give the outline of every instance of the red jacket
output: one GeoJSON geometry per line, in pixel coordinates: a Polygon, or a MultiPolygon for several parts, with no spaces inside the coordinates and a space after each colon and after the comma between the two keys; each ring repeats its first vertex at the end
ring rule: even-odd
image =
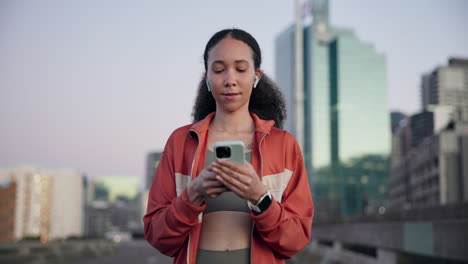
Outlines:
{"type": "MultiPolygon", "coordinates": [[[[312,220],[314,210],[304,163],[300,148],[292,135],[285,131],[273,127],[274,121],[263,120],[251,113],[256,126],[252,155],[252,164],[262,181],[266,185],[273,197],[272,203],[266,211],[258,215],[250,213],[254,224],[251,239],[251,263],[284,263],[284,258],[290,258],[307,244],[310,239],[312,220]]],[[[146,240],[163,254],[175,257],[174,263],[195,263],[201,227],[202,215],[207,203],[197,206],[189,204],[186,188],[205,166],[203,157],[206,152],[206,143],[209,125],[215,114],[213,113],[195,124],[182,127],[174,131],[167,142],[153,181],[149,195],[147,212],[143,219],[145,236],[146,240]]]]}

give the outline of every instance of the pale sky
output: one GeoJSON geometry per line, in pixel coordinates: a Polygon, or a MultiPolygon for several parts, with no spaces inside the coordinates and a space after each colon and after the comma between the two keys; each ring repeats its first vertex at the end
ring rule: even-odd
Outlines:
{"type": "MultiPolygon", "coordinates": [[[[258,40],[263,52],[263,70],[274,77],[274,37],[294,21],[294,1],[241,0],[233,1],[168,1],[64,0],[2,0],[0,4],[0,166],[27,164],[45,168],[68,168],[80,170],[92,176],[109,175],[143,176],[145,172],[145,160],[147,152],[162,149],[169,135],[174,129],[190,122],[196,87],[203,72],[202,51],[210,36],[217,31],[229,27],[239,27],[249,32],[258,40]]],[[[331,2],[331,24],[353,29],[363,41],[374,44],[377,50],[387,55],[388,100],[389,110],[399,109],[410,114],[420,109],[419,90],[421,74],[445,64],[450,56],[468,57],[468,0],[362,0],[358,1],[336,0],[331,2]]]]}

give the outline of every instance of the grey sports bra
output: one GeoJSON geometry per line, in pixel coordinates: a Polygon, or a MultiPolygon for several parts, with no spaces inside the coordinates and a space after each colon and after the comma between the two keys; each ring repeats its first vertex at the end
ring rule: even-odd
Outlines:
{"type": "MultiPolygon", "coordinates": [[[[207,199],[207,206],[204,211],[204,215],[205,214],[218,211],[233,211],[248,212],[249,209],[245,200],[239,197],[234,193],[232,191],[228,191],[223,193],[217,197],[211,199],[207,199]]],[[[215,159],[214,151],[207,150],[205,162],[205,166],[209,166],[215,159]]],[[[252,152],[245,152],[245,160],[251,162],[251,158],[252,152]]]]}
{"type": "MultiPolygon", "coordinates": [[[[220,251],[200,249],[197,250],[197,257],[196,264],[214,263],[235,264],[250,264],[250,248],[245,248],[243,249],[224,251],[220,251]]],[[[219,211],[233,211],[248,212],[247,202],[239,197],[231,191],[222,193],[218,198],[206,199],[207,205],[204,211],[204,214],[219,211]]],[[[209,166],[215,159],[214,152],[207,149],[205,162],[205,166],[209,166]]],[[[245,160],[251,162],[251,152],[247,152],[245,155],[245,160]]]]}

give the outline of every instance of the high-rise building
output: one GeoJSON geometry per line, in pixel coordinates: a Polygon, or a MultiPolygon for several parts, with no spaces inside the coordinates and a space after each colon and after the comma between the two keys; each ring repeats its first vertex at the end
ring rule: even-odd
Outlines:
{"type": "Polygon", "coordinates": [[[407,158],[411,149],[412,136],[411,133],[410,119],[406,118],[399,122],[397,126],[394,128],[392,138],[392,146],[390,160],[390,171],[388,197],[389,201],[388,207],[392,208],[401,208],[409,207],[411,198],[410,189],[410,168],[411,161],[407,158]]]}
{"type": "Polygon", "coordinates": [[[50,210],[49,239],[56,239],[74,236],[82,236],[83,232],[84,222],[84,204],[83,175],[77,171],[65,169],[59,170],[51,170],[46,172],[50,177],[51,186],[49,187],[52,193],[49,199],[51,199],[50,210]]]}
{"type": "Polygon", "coordinates": [[[102,177],[98,177],[90,181],[89,185],[93,186],[94,192],[93,199],[87,205],[86,210],[87,214],[86,219],[86,235],[93,237],[102,237],[108,232],[113,231],[134,231],[142,228],[142,218],[141,195],[139,191],[139,181],[137,177],[111,176],[106,176],[102,177]]]}
{"type": "Polygon", "coordinates": [[[448,66],[438,67],[429,74],[423,75],[421,83],[421,95],[423,111],[408,118],[396,128],[392,137],[391,173],[389,191],[389,203],[391,208],[424,207],[464,202],[468,201],[468,71],[468,60],[453,58],[449,60],[448,66]]]}
{"type": "MultiPolygon", "coordinates": [[[[436,134],[429,134],[423,135],[417,132],[413,133],[414,129],[419,130],[418,126],[412,125],[402,125],[398,128],[393,136],[393,144],[391,160],[391,172],[389,188],[389,206],[393,209],[398,210],[404,208],[435,206],[468,201],[468,123],[457,122],[451,124],[436,134]]],[[[420,122],[420,119],[409,118],[407,122],[420,122]]]]}
{"type": "Polygon", "coordinates": [[[390,149],[390,121],[386,93],[386,60],[384,55],[376,51],[373,45],[360,41],[352,30],[330,26],[328,15],[328,1],[312,1],[312,11],[313,23],[304,28],[304,99],[303,103],[304,115],[304,126],[297,126],[296,120],[289,118],[295,116],[294,66],[294,25],[288,28],[276,37],[276,78],[286,100],[288,115],[284,128],[296,136],[296,127],[304,127],[304,143],[302,147],[309,175],[309,180],[316,207],[317,215],[349,215],[370,212],[381,206],[385,192],[388,177],[387,162],[390,149]]]}
{"type": "Polygon", "coordinates": [[[151,186],[153,178],[155,174],[156,169],[159,163],[159,161],[162,155],[162,152],[152,152],[147,155],[146,164],[146,173],[145,186],[145,190],[149,190],[151,186]]]}
{"type": "Polygon", "coordinates": [[[434,117],[433,112],[425,111],[415,114],[410,117],[411,135],[411,147],[416,147],[426,138],[434,134],[434,117]]]}
{"type": "Polygon", "coordinates": [[[44,242],[50,240],[82,235],[83,225],[83,187],[81,174],[70,170],[47,170],[31,167],[10,167],[0,169],[0,181],[5,180],[10,180],[15,182],[16,188],[15,196],[14,229],[14,239],[21,239],[25,237],[38,237],[44,242]]]}
{"type": "Polygon", "coordinates": [[[422,80],[421,90],[423,109],[435,112],[436,125],[436,129],[439,130],[445,126],[449,121],[454,119],[468,121],[468,59],[456,58],[450,58],[447,66],[436,67],[433,71],[427,74],[423,75],[422,80]]]}
{"type": "Polygon", "coordinates": [[[9,179],[5,179],[7,180],[0,181],[0,242],[2,242],[14,240],[14,227],[15,205],[16,205],[15,201],[17,188],[16,187],[16,183],[9,179]]]}
{"type": "Polygon", "coordinates": [[[105,233],[110,230],[112,226],[111,217],[110,203],[107,201],[99,200],[95,200],[90,202],[86,206],[86,220],[85,218],[86,225],[85,236],[90,237],[104,237],[105,233]]]}
{"type": "Polygon", "coordinates": [[[399,123],[407,117],[404,113],[395,111],[397,112],[391,112],[390,115],[391,123],[392,133],[396,131],[395,130],[399,125],[399,123]]]}

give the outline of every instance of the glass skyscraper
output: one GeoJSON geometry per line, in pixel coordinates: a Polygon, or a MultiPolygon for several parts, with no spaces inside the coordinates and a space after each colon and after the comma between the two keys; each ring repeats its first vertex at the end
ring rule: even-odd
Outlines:
{"type": "MultiPolygon", "coordinates": [[[[304,28],[304,141],[303,150],[317,213],[317,217],[360,214],[374,211],[381,206],[386,190],[388,175],[388,159],[390,148],[390,124],[386,92],[386,60],[384,55],[377,52],[372,45],[359,40],[351,30],[331,27],[328,23],[328,1],[313,1],[313,23],[304,28]]],[[[292,133],[296,133],[294,114],[294,45],[294,25],[279,34],[276,40],[276,78],[287,101],[288,119],[284,127],[292,133]]]]}

